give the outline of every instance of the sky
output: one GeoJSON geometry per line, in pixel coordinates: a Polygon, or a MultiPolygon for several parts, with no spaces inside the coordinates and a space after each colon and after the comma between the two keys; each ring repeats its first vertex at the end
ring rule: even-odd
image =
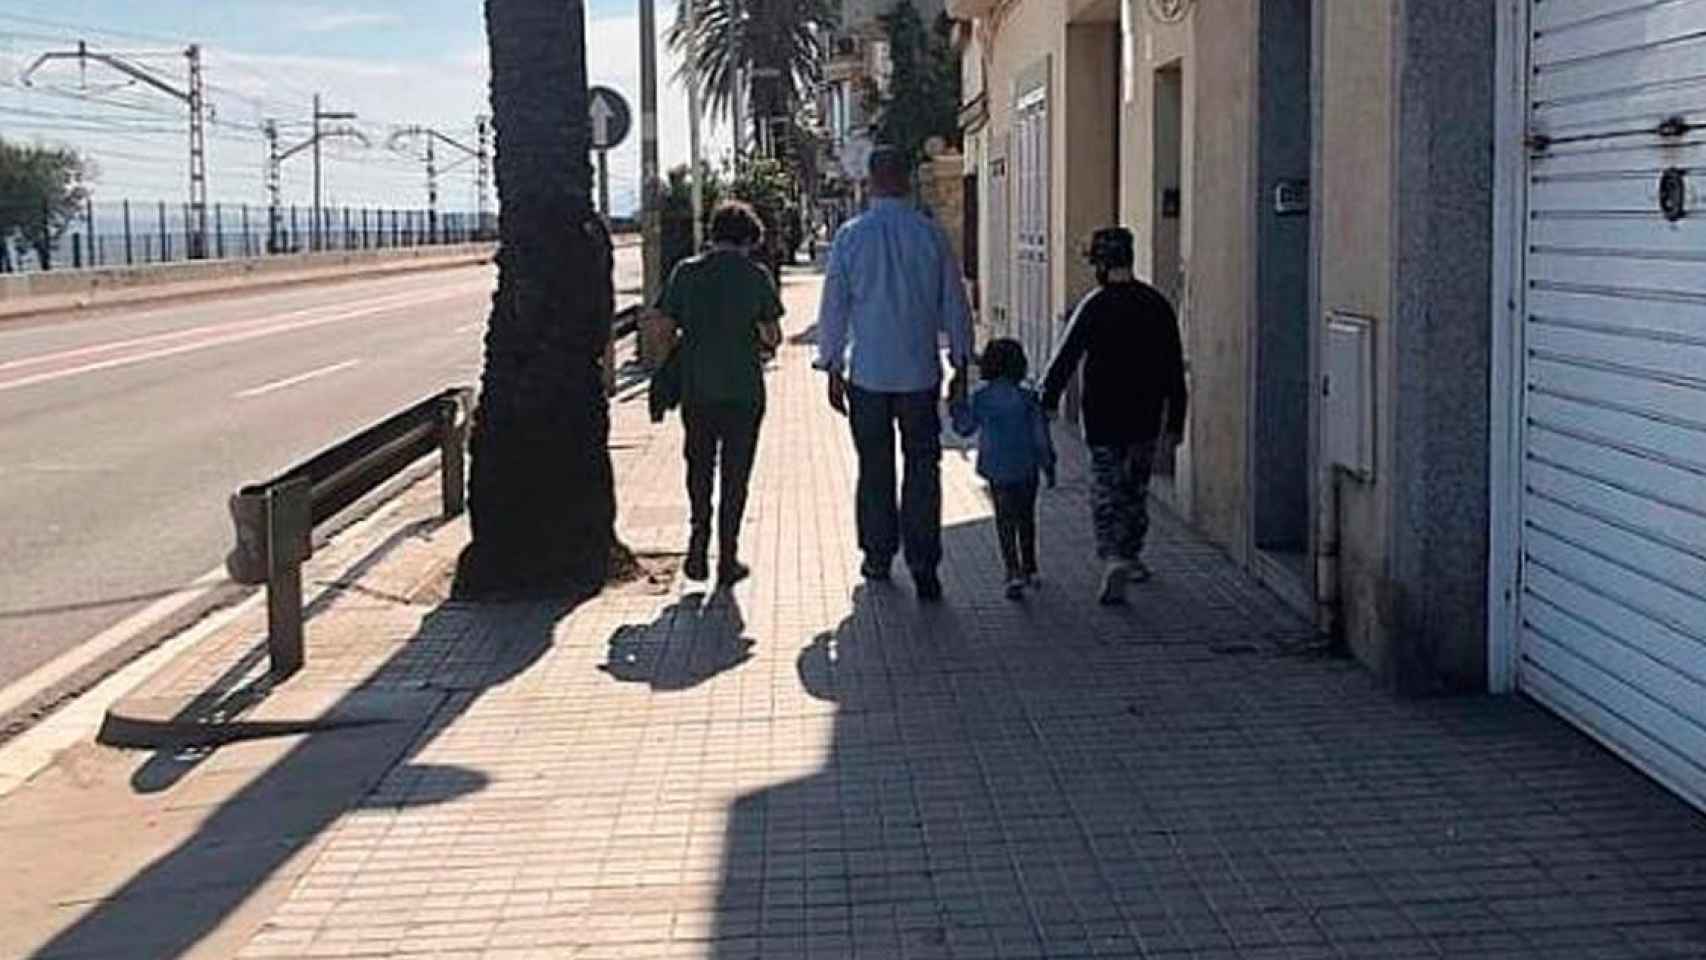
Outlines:
{"type": "MultiPolygon", "coordinates": [[[[97,203],[183,201],[187,194],[187,109],[169,97],[129,83],[106,68],[91,66],[85,75],[73,61],[50,64],[25,88],[19,76],[43,51],[73,49],[83,39],[93,48],[133,54],[175,85],[186,83],[186,60],[170,52],[201,43],[214,117],[208,145],[209,200],[229,205],[265,203],[263,120],[277,119],[285,148],[306,139],[314,92],[322,93],[327,110],[354,110],[367,147],[352,139],[325,143],[324,187],[328,205],[426,206],[426,176],[419,143],[393,142],[396,129],[414,125],[433,127],[473,148],[476,115],[489,113],[486,39],[479,0],[5,0],[0,5],[0,137],[75,147],[93,160],[99,172],[92,188],[97,203]]],[[[612,208],[621,215],[637,206],[639,171],[639,37],[637,0],[587,0],[589,80],[621,90],[635,107],[636,129],[624,145],[610,154],[612,208]]],[[[687,97],[672,78],[678,62],[661,41],[660,148],[664,169],[687,161],[687,97]]],[[[473,210],[476,164],[453,148],[439,147],[441,210],[473,210]]],[[[285,203],[311,202],[312,164],[305,153],[284,164],[285,203]]],[[[707,156],[719,156],[727,147],[727,130],[707,130],[707,156]]],[[[659,31],[674,19],[675,0],[656,0],[659,31]]]]}

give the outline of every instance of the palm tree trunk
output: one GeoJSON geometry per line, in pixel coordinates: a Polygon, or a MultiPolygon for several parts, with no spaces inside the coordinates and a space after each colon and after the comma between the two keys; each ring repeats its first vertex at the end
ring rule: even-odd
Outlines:
{"type": "Polygon", "coordinates": [[[500,214],[499,280],[488,326],[482,393],[471,442],[470,508],[473,537],[458,566],[457,593],[465,597],[549,592],[585,595],[603,586],[614,539],[615,497],[608,449],[609,410],[603,386],[602,362],[611,331],[614,298],[611,242],[591,203],[584,0],[485,0],[500,214]]]}

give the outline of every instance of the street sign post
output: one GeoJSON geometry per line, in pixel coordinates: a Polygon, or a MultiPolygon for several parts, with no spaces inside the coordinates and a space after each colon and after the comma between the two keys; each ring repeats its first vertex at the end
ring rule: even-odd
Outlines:
{"type": "Polygon", "coordinates": [[[600,212],[607,218],[610,214],[607,154],[626,140],[632,130],[633,118],[631,107],[621,94],[608,87],[594,86],[589,89],[589,114],[592,136],[592,146],[598,157],[599,194],[600,212]]]}

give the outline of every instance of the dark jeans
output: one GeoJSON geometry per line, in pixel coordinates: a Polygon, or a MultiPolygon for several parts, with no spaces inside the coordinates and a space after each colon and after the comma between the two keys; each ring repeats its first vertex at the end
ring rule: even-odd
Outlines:
{"type": "Polygon", "coordinates": [[[871,392],[850,385],[848,389],[850,423],[859,461],[856,514],[859,544],[867,559],[882,565],[890,562],[902,545],[908,567],[914,575],[933,573],[941,561],[941,429],[938,390],[910,393],[871,392]],[[898,510],[896,503],[896,454],[895,429],[898,424],[904,469],[898,510]]]}
{"type": "Polygon", "coordinates": [[[713,510],[712,503],[713,481],[720,465],[721,504],[717,512],[720,562],[732,562],[738,554],[738,540],[747,502],[749,481],[764,413],[763,407],[721,404],[685,404],[681,412],[686,435],[684,455],[687,467],[687,486],[691,509],[691,551],[705,551],[709,545],[713,510]]]}
{"type": "Polygon", "coordinates": [[[1002,557],[1009,577],[1034,575],[1038,570],[1036,546],[1036,506],[1039,486],[1033,482],[1018,484],[992,484],[990,489],[994,505],[997,534],[1002,557]]]}

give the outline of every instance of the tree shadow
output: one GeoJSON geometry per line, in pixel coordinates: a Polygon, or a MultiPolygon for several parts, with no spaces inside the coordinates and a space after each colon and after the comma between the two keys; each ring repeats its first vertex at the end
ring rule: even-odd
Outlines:
{"type": "Polygon", "coordinates": [[[606,662],[598,668],[618,681],[647,684],[660,693],[688,690],[751,661],[756,641],[743,635],[746,623],[733,592],[720,591],[710,594],[692,593],[667,608],[651,624],[621,626],[610,639],[606,662]]]}
{"type": "MultiPolygon", "coordinates": [[[[184,706],[168,723],[172,728],[205,728],[205,736],[192,733],[163,738],[169,741],[132,774],[132,788],[140,795],[167,791],[213,754],[220,745],[261,736],[279,736],[364,724],[372,720],[346,711],[264,727],[245,727],[241,718],[267,701],[279,687],[269,673],[256,677],[256,671],[269,657],[265,642],[252,646],[184,706]]],[[[425,537],[449,523],[441,518],[422,518],[393,531],[335,578],[316,582],[317,592],[304,606],[304,622],[309,622],[329,609],[344,593],[363,593],[359,581],[408,540],[425,537]]],[[[96,739],[108,745],[128,746],[112,738],[111,717],[96,739]]],[[[388,601],[407,603],[407,598],[380,597],[388,601]]],[[[422,630],[433,619],[429,613],[422,630]]]]}
{"type": "MultiPolygon", "coordinates": [[[[149,864],[31,955],[38,959],[94,956],[179,957],[209,936],[273,876],[351,809],[402,808],[442,803],[484,789],[489,777],[479,770],[411,762],[486,693],[521,677],[552,647],[555,625],[580,604],[576,599],[549,603],[513,604],[446,603],[432,610],[381,666],[331,696],[330,705],[286,684],[262,699],[256,717],[303,722],[281,756],[208,814],[182,843],[149,864]]],[[[206,744],[161,752],[140,770],[133,785],[137,791],[162,791],[179,784],[186,767],[207,760],[210,749],[206,744]]]]}
{"type": "Polygon", "coordinates": [[[1313,631],[1177,521],[1158,516],[1151,558],[1157,580],[1133,591],[1129,608],[1098,608],[1081,484],[1042,508],[1044,587],[1019,604],[999,598],[1000,565],[987,519],[947,530],[946,605],[921,607],[902,585],[860,587],[843,622],[806,643],[795,664],[804,690],[835,709],[827,754],[817,772],[742,795],[730,806],[708,956],[728,960],[765,956],[901,957],[1476,956],[1513,948],[1526,955],[1693,956],[1706,941],[1706,905],[1676,885],[1706,883],[1706,839],[1697,814],[1523,699],[1485,697],[1423,702],[1394,699],[1345,662],[1287,655],[1283,639],[1313,631]]]}

